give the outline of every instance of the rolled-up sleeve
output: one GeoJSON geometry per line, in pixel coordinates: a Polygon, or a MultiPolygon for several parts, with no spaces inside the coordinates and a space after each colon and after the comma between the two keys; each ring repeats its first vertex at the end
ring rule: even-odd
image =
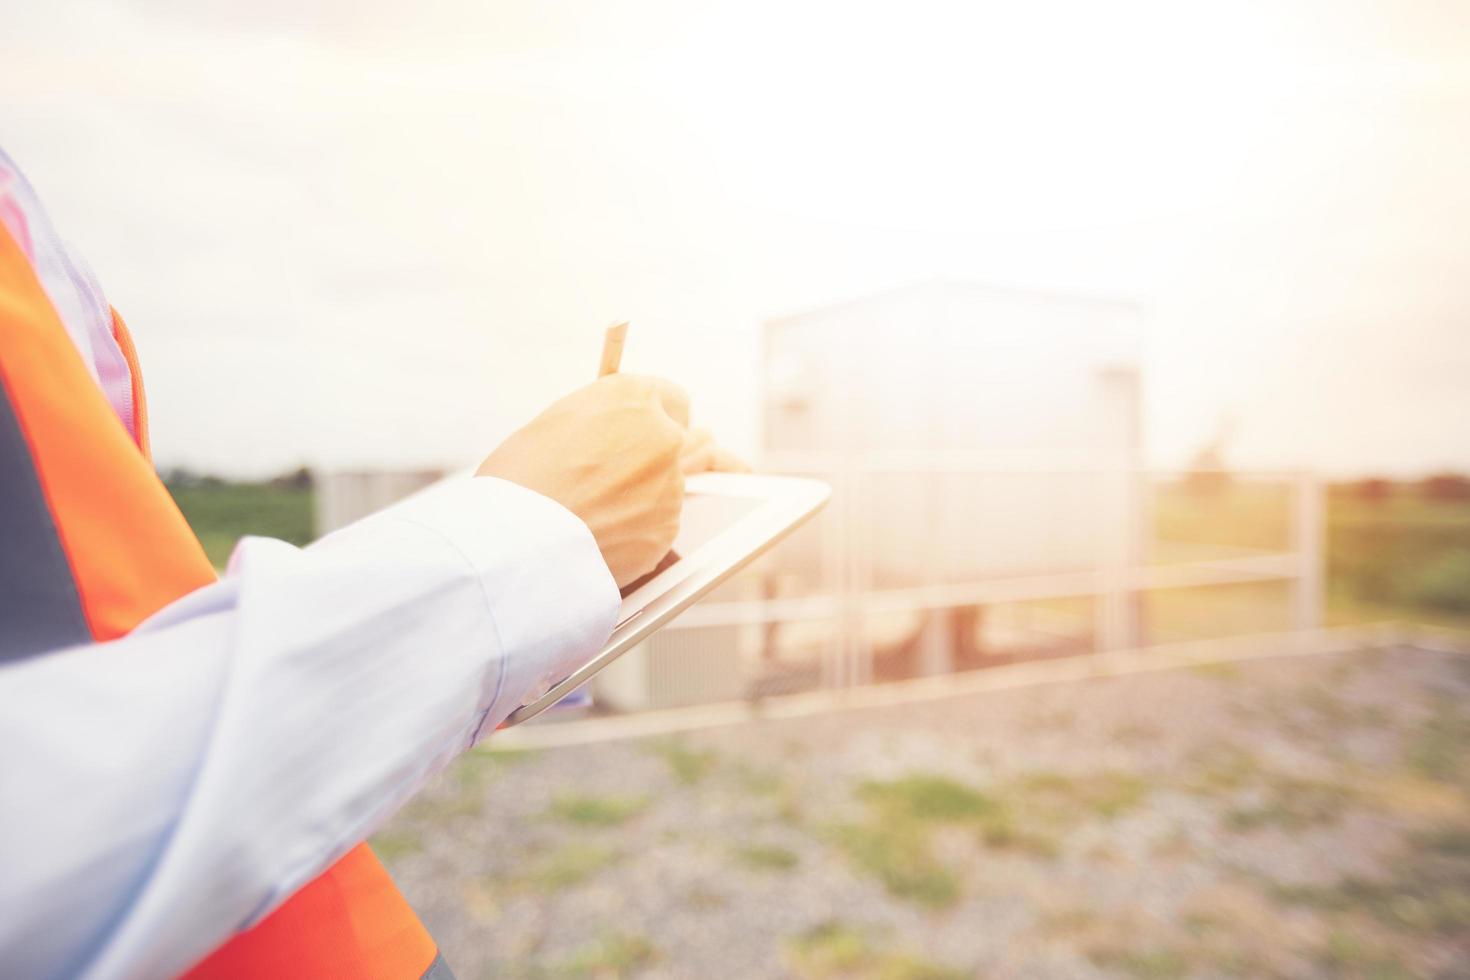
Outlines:
{"type": "Polygon", "coordinates": [[[441,485],[301,549],[269,539],[245,539],[221,582],[176,601],[123,640],[63,651],[0,669],[0,909],[0,960],[18,976],[172,976],[265,914],[375,828],[451,758],[599,650],[614,625],[619,603],[617,590],[587,527],[551,500],[501,480],[470,478],[441,485]]]}

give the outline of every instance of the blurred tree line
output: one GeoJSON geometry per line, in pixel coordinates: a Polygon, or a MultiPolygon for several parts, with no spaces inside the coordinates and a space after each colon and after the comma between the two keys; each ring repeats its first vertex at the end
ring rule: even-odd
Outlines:
{"type": "Polygon", "coordinates": [[[1432,475],[1416,482],[1403,483],[1380,477],[1370,477],[1345,485],[1345,489],[1360,500],[1372,503],[1382,503],[1401,495],[1416,495],[1426,501],[1453,504],[1470,502],[1470,475],[1446,472],[1432,475]]]}

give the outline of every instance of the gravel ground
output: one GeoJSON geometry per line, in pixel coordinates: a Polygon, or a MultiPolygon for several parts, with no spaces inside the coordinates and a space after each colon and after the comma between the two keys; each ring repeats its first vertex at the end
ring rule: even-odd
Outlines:
{"type": "Polygon", "coordinates": [[[1470,660],[1413,650],[1367,651],[1255,661],[980,694],[933,703],[757,723],[672,737],[524,753],[472,752],[403,811],[373,842],[461,977],[867,977],[888,980],[958,977],[1470,977],[1470,660]]]}

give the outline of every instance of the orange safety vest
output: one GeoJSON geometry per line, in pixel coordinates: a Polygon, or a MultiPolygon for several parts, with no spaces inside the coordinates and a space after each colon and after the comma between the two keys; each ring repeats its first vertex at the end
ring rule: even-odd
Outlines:
{"type": "MultiPolygon", "coordinates": [[[[0,555],[0,592],[12,597],[0,610],[0,660],[41,653],[77,642],[106,641],[123,635],[162,607],[216,579],[201,546],[150,463],[141,376],[132,342],[121,319],[113,313],[113,329],[131,370],[137,439],[136,444],[94,381],[21,248],[0,223],[0,461],[5,553],[0,555]]],[[[231,939],[186,974],[195,978],[329,978],[384,980],[449,976],[435,944],[366,843],[357,846],[255,926],[231,939]]]]}

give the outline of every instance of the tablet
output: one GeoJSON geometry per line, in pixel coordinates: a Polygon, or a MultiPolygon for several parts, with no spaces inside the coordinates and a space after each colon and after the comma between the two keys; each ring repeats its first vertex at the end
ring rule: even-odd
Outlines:
{"type": "Polygon", "coordinates": [[[597,655],[537,699],[511,713],[501,727],[522,723],[546,710],[721,583],[816,513],[826,502],[831,492],[827,484],[808,479],[747,474],[707,473],[688,477],[680,528],[671,552],[651,573],[625,587],[619,619],[608,641],[597,655]]]}

